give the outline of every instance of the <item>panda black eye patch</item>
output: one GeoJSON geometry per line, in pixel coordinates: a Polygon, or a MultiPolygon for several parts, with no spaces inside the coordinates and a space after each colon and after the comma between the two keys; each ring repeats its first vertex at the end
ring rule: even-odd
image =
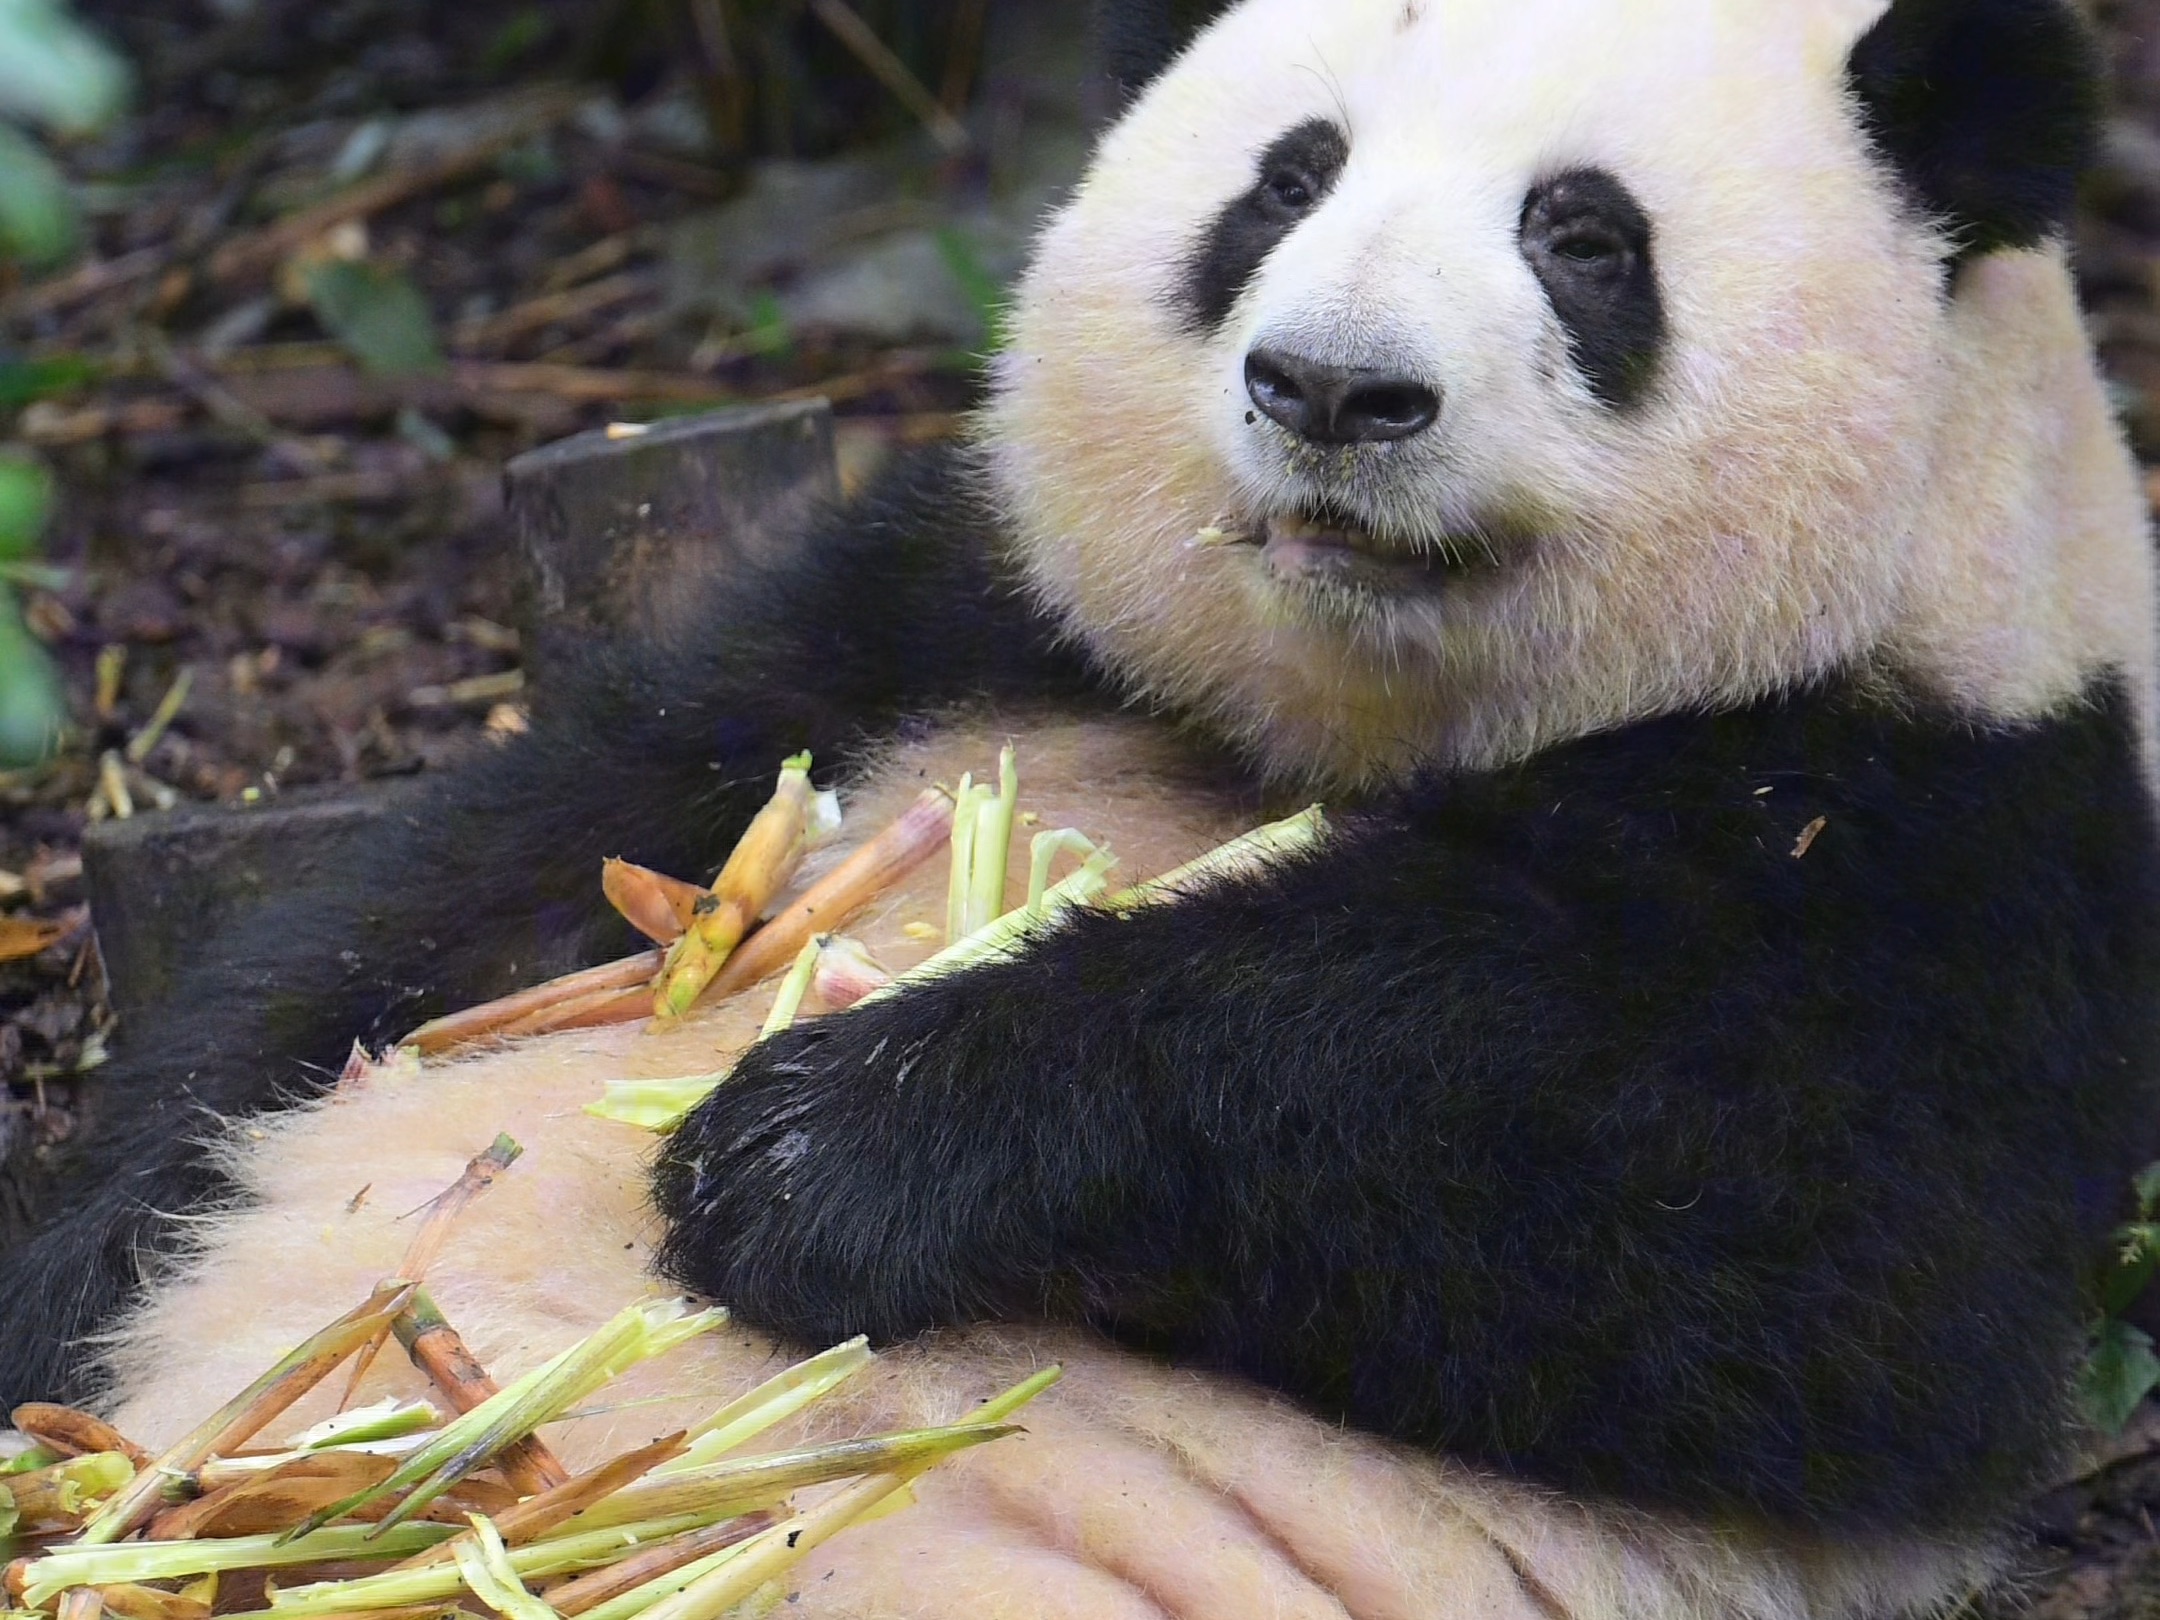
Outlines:
{"type": "Polygon", "coordinates": [[[1185,266],[1177,298],[1191,324],[1212,333],[1225,323],[1235,302],[1272,251],[1320,205],[1335,184],[1349,156],[1348,136],[1336,123],[1316,117],[1286,132],[1258,156],[1253,186],[1230,202],[1207,228],[1185,266]]]}
{"type": "Polygon", "coordinates": [[[1645,211],[1618,179],[1602,169],[1571,170],[1541,182],[1526,196],[1519,223],[1519,246],[1568,336],[1571,358],[1595,397],[1609,406],[1624,406],[1638,399],[1653,375],[1666,337],[1665,317],[1652,256],[1652,225],[1645,211]]]}

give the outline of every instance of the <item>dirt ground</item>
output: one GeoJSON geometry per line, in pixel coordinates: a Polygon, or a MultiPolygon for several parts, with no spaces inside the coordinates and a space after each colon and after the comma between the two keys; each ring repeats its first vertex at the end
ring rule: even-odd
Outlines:
{"type": "MultiPolygon", "coordinates": [[[[1078,152],[1084,109],[1025,43],[953,66],[952,89],[973,88],[974,151],[952,157],[875,106],[798,120],[767,140],[799,155],[751,166],[716,161],[698,142],[699,98],[667,41],[599,39],[578,0],[266,0],[243,21],[179,0],[83,0],[138,65],[140,112],[117,131],[65,154],[92,208],[93,253],[66,275],[0,291],[0,436],[31,445],[57,472],[62,504],[46,555],[59,573],[29,596],[29,619],[63,671],[77,734],[51,766],[0,776],[0,1128],[61,1140],[77,1086],[94,1086],[109,1029],[75,854],[88,818],[431,769],[521,716],[516,562],[502,513],[499,469],[518,450],[606,421],[822,390],[836,400],[851,460],[945,432],[974,396],[969,304],[1013,264],[1016,230],[1078,152]],[[436,370],[380,375],[335,336],[308,278],[330,260],[368,265],[416,289],[446,361],[436,370]],[[714,263],[699,224],[730,203],[790,216],[799,197],[829,231],[772,264],[714,263]],[[867,167],[827,157],[848,128],[886,135],[867,167]],[[879,311],[850,325],[819,314],[848,303],[879,311]],[[1028,172],[1002,173],[997,155],[1025,148],[1028,172]]],[[[2116,58],[2118,114],[2077,242],[2092,326],[2142,455],[2160,462],[2160,0],[2098,6],[2116,58]]],[[[2160,1422],[2145,1422],[2112,1465],[2035,1505],[2028,1579],[1975,1612],[2086,1620],[2160,1616],[2160,1422]]]]}

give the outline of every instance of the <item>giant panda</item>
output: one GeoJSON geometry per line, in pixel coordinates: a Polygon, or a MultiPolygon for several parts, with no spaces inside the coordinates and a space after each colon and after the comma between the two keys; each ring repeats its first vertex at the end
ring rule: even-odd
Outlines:
{"type": "MultiPolygon", "coordinates": [[[[932,1475],[917,1507],[827,1546],[796,1578],[790,1612],[827,1617],[1872,1617],[1937,1610],[1991,1576],[2017,1504],[2066,1458],[2086,1256],[2151,1135],[2160,1049],[2160,869],[2155,862],[2155,590],[2141,492],[2080,329],[2061,236],[2096,99],[2089,43],[2059,0],[1242,0],[1110,7],[1132,100],[1039,240],[977,430],[814,526],[793,554],[725,587],[683,643],[597,648],[522,738],[445,781],[336,881],[286,894],[215,943],[163,1013],[129,1031],[121,1071],[166,1078],[93,1147],[119,1178],[5,1265],[9,1394],[54,1393],[70,1336],[108,1328],[111,1412],[146,1441],[166,1441],[398,1263],[410,1211],[501,1129],[529,1152],[462,1224],[430,1282],[484,1360],[524,1368],[665,1278],[730,1306],[737,1326],[564,1434],[575,1461],[735,1393],[790,1350],[866,1332],[889,1351],[837,1423],[949,1420],[1023,1368],[1066,1365],[1027,1431],[932,1475]],[[1105,837],[1140,877],[1316,795],[1332,807],[1320,846],[1130,914],[1075,913],[1002,959],[758,1042],[761,995],[669,1031],[552,1036],[411,1076],[379,1071],[296,1113],[262,1111],[312,1063],[614,946],[595,900],[598,856],[709,870],[796,748],[841,775],[863,830],[929,780],[983,767],[1016,737],[1034,810],[1105,837]],[[578,1111],[608,1077],[701,1070],[730,1058],[734,1073],[657,1152],[578,1111]],[[192,1220],[185,1257],[106,1327],[153,1220],[233,1183],[250,1196],[192,1220]],[[240,1122],[219,1159],[185,1098],[240,1122]]],[[[900,966],[934,874],[863,931],[900,966]]]]}

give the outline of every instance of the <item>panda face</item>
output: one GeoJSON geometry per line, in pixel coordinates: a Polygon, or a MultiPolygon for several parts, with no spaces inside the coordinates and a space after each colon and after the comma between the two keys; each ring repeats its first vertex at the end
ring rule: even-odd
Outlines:
{"type": "Polygon", "coordinates": [[[1914,208],[1875,146],[1851,87],[1851,55],[1883,8],[1860,0],[1245,0],[1207,30],[1110,133],[1085,184],[1048,230],[1022,290],[986,436],[1030,579],[1100,657],[1151,694],[1203,712],[1289,774],[1367,785],[1425,760],[1491,763],[1561,737],[1686,704],[1737,700],[1896,644],[1916,612],[1913,580],[1965,462],[1987,453],[1961,390],[1949,239],[1914,208]]]}

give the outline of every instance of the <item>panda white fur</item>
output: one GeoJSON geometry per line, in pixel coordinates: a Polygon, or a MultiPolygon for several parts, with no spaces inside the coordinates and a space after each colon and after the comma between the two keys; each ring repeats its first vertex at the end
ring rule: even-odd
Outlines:
{"type": "MultiPolygon", "coordinates": [[[[396,1264],[409,1211],[502,1129],[528,1156],[464,1221],[431,1283],[484,1360],[514,1373],[653,1286],[651,1261],[785,1339],[896,1341],[843,1424],[944,1420],[1045,1359],[1070,1370],[1016,1438],[941,1470],[913,1509],[824,1549],[795,1588],[805,1616],[1793,1617],[1917,1613],[1954,1599],[1997,1567],[2007,1516],[2064,1452],[2081,1254],[2150,1135],[2160,1020],[2160,873],[2153,825],[2155,592],[2138,479],[2107,415],[2057,238],[2093,108],[2085,43],[2052,0],[1243,0],[1185,43],[1168,7],[1113,7],[1139,94],[1040,243],[974,448],[902,473],[767,577],[736,583],[698,647],[604,649],[533,735],[458,777],[338,886],[285,896],[219,946],[122,1062],[187,1075],[210,1109],[249,1114],[305,1060],[607,948],[590,896],[596,855],[709,868],[794,747],[845,764],[858,830],[1018,738],[1032,809],[1101,834],[1144,876],[1317,792],[1341,807],[1320,853],[1125,919],[1080,919],[1008,962],[760,1044],[647,1172],[642,1143],[577,1111],[607,1077],[703,1070],[755,1034],[759,995],[671,1033],[557,1036],[252,1120],[228,1167],[253,1200],[196,1225],[193,1255],[120,1328],[110,1405],[145,1440],[167,1439],[396,1264]]],[[[0,1268],[20,1337],[7,1393],[50,1394],[62,1341],[106,1310],[155,1209],[195,1204],[218,1184],[177,1108],[141,1110],[90,1149],[134,1174],[0,1268]]],[[[775,1339],[743,1330],[654,1375],[700,1400],[588,1419],[562,1440],[574,1460],[645,1437],[772,1370],[775,1339]]],[[[936,877],[861,930],[899,965],[936,877]]]]}

